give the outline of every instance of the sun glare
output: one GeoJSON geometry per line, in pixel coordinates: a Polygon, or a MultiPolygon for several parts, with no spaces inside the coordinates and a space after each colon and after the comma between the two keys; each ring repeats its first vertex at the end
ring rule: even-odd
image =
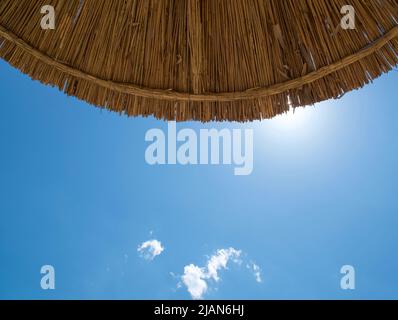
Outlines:
{"type": "Polygon", "coordinates": [[[313,108],[308,107],[306,108],[300,108],[292,109],[288,112],[284,114],[278,116],[265,122],[267,127],[278,130],[290,131],[295,130],[300,130],[308,124],[308,119],[310,118],[310,114],[313,112],[313,108]]]}

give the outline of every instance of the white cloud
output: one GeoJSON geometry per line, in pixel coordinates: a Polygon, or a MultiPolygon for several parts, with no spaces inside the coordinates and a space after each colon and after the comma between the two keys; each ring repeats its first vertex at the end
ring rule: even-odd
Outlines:
{"type": "Polygon", "coordinates": [[[204,280],[208,278],[204,269],[192,264],[184,267],[184,275],[182,276],[182,280],[191,295],[193,299],[197,300],[202,299],[208,288],[207,282],[204,280]]]}
{"type": "Polygon", "coordinates": [[[261,283],[262,283],[262,273],[261,269],[256,263],[252,262],[246,267],[249,269],[253,272],[254,277],[255,275],[256,282],[261,283]]]}
{"type": "Polygon", "coordinates": [[[230,259],[234,260],[232,261],[236,263],[237,263],[242,252],[233,248],[228,248],[230,249],[221,249],[217,251],[217,253],[210,258],[207,264],[207,275],[208,277],[213,279],[218,282],[220,280],[218,275],[218,271],[221,269],[227,269],[227,265],[230,259]]]}
{"type": "Polygon", "coordinates": [[[164,248],[161,243],[160,241],[153,239],[155,240],[150,240],[142,243],[138,248],[137,250],[143,258],[150,261],[154,259],[155,257],[160,255],[164,250],[164,248]]]}
{"type": "Polygon", "coordinates": [[[182,281],[187,288],[193,299],[197,300],[199,299],[203,299],[204,294],[208,291],[208,281],[213,280],[217,282],[221,280],[218,273],[220,269],[227,269],[228,263],[230,261],[236,263],[240,262],[241,251],[237,250],[233,248],[223,249],[218,250],[215,254],[208,259],[206,268],[201,268],[192,264],[184,267],[184,274],[182,277],[182,281]]]}

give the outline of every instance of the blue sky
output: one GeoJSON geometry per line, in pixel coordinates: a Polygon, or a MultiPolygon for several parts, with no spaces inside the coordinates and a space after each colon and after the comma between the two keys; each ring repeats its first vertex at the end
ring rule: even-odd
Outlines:
{"type": "Polygon", "coordinates": [[[95,108],[34,81],[0,61],[0,299],[191,299],[187,287],[178,287],[186,265],[205,266],[209,258],[220,249],[234,248],[241,251],[243,263],[228,263],[228,270],[219,270],[220,282],[209,281],[205,299],[393,299],[398,297],[398,203],[396,195],[398,184],[398,107],[396,98],[398,73],[394,71],[361,90],[348,94],[341,101],[330,101],[272,120],[247,124],[178,124],[178,128],[248,128],[254,130],[254,170],[251,176],[233,176],[233,166],[149,166],[145,161],[145,133],[152,128],[167,129],[167,123],[152,119],[131,119],[95,108]],[[150,262],[136,252],[139,244],[152,239],[160,240],[165,250],[150,262]],[[340,287],[340,268],[348,263],[356,268],[356,291],[343,291],[340,287]],[[47,264],[54,266],[56,274],[56,291],[42,291],[40,267],[47,264]],[[256,282],[252,272],[244,266],[252,260],[262,268],[262,283],[256,282]]]}

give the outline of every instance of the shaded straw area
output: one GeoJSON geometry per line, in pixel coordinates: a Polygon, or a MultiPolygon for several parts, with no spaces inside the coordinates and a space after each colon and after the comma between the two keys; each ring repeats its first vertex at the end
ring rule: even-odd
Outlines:
{"type": "Polygon", "coordinates": [[[294,108],[309,105],[332,98],[338,98],[350,91],[361,87],[398,65],[398,0],[150,0],[0,0],[0,57],[32,78],[45,84],[57,87],[67,94],[86,101],[91,104],[130,116],[154,116],[159,119],[183,121],[250,121],[270,118],[294,108]],[[341,8],[348,4],[356,9],[356,30],[343,30],[340,26],[341,8]],[[42,30],[40,8],[45,5],[53,5],[56,12],[56,30],[42,30]]]}

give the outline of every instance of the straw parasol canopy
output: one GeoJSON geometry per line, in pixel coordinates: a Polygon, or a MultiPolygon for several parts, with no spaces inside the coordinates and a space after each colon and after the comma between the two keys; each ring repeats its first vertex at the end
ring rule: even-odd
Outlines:
{"type": "Polygon", "coordinates": [[[94,105],[131,116],[153,116],[164,120],[235,121],[242,122],[270,118],[294,108],[341,96],[345,93],[361,87],[398,65],[398,0],[0,0],[0,57],[31,77],[94,105]],[[40,8],[49,4],[55,8],[55,29],[43,30],[41,26],[43,15],[40,8]],[[346,29],[341,26],[344,5],[351,5],[355,10],[355,29],[346,29]]]}

